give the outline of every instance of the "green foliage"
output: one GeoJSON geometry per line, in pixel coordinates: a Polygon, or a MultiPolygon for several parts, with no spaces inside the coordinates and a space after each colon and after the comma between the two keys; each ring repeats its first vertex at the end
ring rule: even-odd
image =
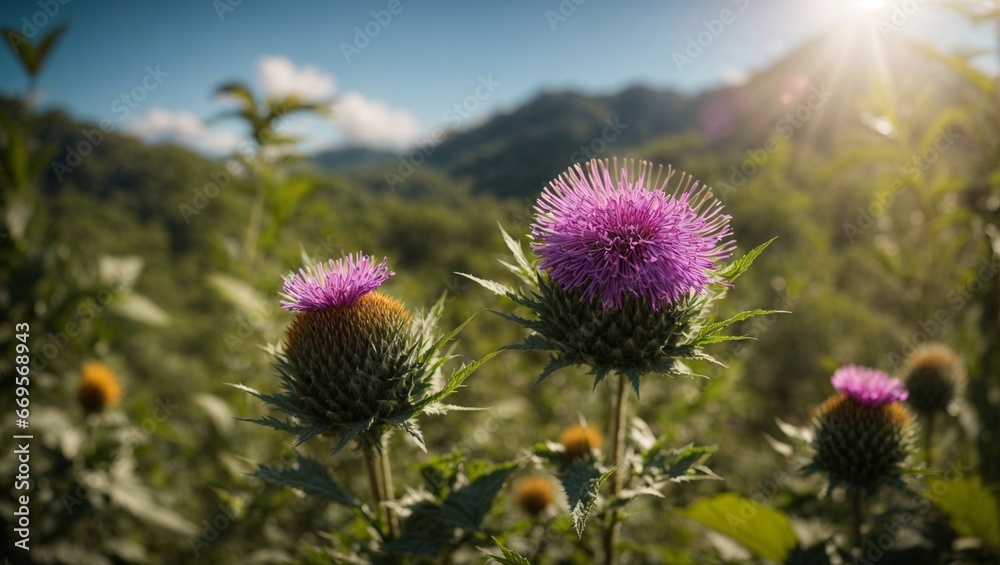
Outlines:
{"type": "Polygon", "coordinates": [[[487,554],[488,558],[493,562],[499,563],[503,565],[530,565],[530,563],[527,559],[516,552],[506,547],[495,538],[493,538],[494,543],[501,549],[502,555],[487,554]]]}
{"type": "Polygon", "coordinates": [[[470,465],[455,458],[438,458],[422,468],[422,474],[426,477],[449,477],[447,488],[442,491],[441,485],[435,485],[428,493],[429,497],[416,503],[411,509],[411,514],[403,521],[401,536],[387,545],[387,551],[420,555],[440,555],[448,545],[480,532],[482,522],[492,507],[494,499],[508,478],[517,469],[518,461],[498,465],[487,471],[483,470],[481,464],[470,465]],[[456,528],[461,531],[457,540],[453,532],[456,528]],[[466,474],[470,467],[481,467],[478,471],[474,470],[466,474]]]}
{"type": "Polygon", "coordinates": [[[56,26],[47,33],[41,36],[36,44],[14,29],[6,27],[2,28],[2,32],[27,74],[33,80],[38,76],[48,59],[54,46],[58,40],[68,29],[69,25],[64,23],[56,26]]]}
{"type": "Polygon", "coordinates": [[[260,465],[252,476],[271,482],[300,490],[310,495],[328,499],[348,507],[360,508],[360,504],[329,476],[329,471],[323,464],[316,460],[296,451],[297,466],[293,468],[278,468],[274,466],[260,465]]]}
{"type": "Polygon", "coordinates": [[[934,477],[928,477],[928,488],[925,496],[949,516],[952,526],[960,535],[980,539],[988,547],[1000,551],[1000,505],[994,492],[983,483],[982,477],[975,475],[957,477],[952,481],[934,477]]]}
{"type": "Polygon", "coordinates": [[[597,502],[598,493],[606,480],[616,472],[617,466],[602,473],[594,466],[583,463],[573,463],[560,470],[559,478],[568,499],[574,528],[578,536],[582,537],[591,512],[597,502]]]}
{"type": "Polygon", "coordinates": [[[798,544],[798,538],[787,515],[778,510],[732,493],[725,493],[712,497],[703,498],[687,508],[676,510],[679,514],[729,536],[753,551],[757,555],[780,562],[784,561],[789,554],[798,544]]]}

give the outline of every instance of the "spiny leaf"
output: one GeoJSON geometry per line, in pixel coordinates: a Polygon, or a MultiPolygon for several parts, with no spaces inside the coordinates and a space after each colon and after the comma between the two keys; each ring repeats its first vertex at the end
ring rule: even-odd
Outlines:
{"type": "Polygon", "coordinates": [[[257,470],[250,475],[271,482],[298,489],[311,495],[330,499],[348,507],[360,507],[359,503],[332,479],[324,465],[313,459],[296,451],[295,454],[298,464],[296,468],[287,468],[283,469],[265,465],[259,465],[257,470]]]}
{"type": "Polygon", "coordinates": [[[368,420],[356,423],[356,424],[345,431],[341,439],[331,450],[331,456],[337,453],[353,439],[359,435],[369,430],[374,422],[374,416],[368,420]]]}
{"type": "Polygon", "coordinates": [[[499,353],[499,351],[493,351],[475,361],[456,370],[448,380],[444,387],[436,393],[427,397],[415,405],[412,415],[418,414],[427,406],[441,400],[459,389],[464,381],[481,366],[499,353]]]}
{"type": "Polygon", "coordinates": [[[758,246],[739,259],[717,270],[716,274],[720,277],[731,283],[748,270],[754,261],[777,237],[775,237],[758,246]]]}
{"type": "Polygon", "coordinates": [[[513,288],[498,282],[480,278],[470,274],[459,272],[455,272],[459,275],[469,279],[497,295],[504,296],[514,292],[513,288]]]}
{"type": "Polygon", "coordinates": [[[437,351],[445,344],[455,337],[475,316],[475,312],[450,332],[438,340],[422,352],[418,362],[424,363],[437,351]]]}
{"type": "Polygon", "coordinates": [[[493,540],[500,549],[503,554],[499,556],[490,554],[486,554],[489,559],[498,563],[505,565],[531,565],[527,559],[516,552],[506,547],[502,544],[494,537],[493,540]]]}
{"type": "Polygon", "coordinates": [[[477,531],[482,521],[492,506],[495,497],[509,476],[517,467],[520,462],[514,461],[495,467],[492,471],[473,480],[468,484],[448,496],[440,507],[439,519],[444,523],[470,532],[477,531]]]}
{"type": "Polygon", "coordinates": [[[566,493],[571,512],[574,528],[580,539],[585,529],[587,520],[597,500],[598,493],[604,482],[618,469],[618,465],[602,474],[597,468],[590,464],[578,462],[567,467],[559,474],[559,478],[566,493]]]}
{"type": "Polygon", "coordinates": [[[529,390],[533,389],[550,375],[557,370],[563,368],[573,365],[574,364],[561,357],[551,357],[549,362],[538,377],[529,388],[529,390]]]}
{"type": "Polygon", "coordinates": [[[721,330],[737,322],[743,321],[761,315],[768,315],[778,313],[789,313],[785,311],[756,309],[756,310],[745,311],[738,313],[731,317],[723,321],[709,324],[700,330],[698,335],[691,341],[699,345],[711,343],[727,340],[716,335],[721,330]]]}
{"type": "Polygon", "coordinates": [[[513,268],[513,266],[504,262],[507,267],[524,282],[528,285],[532,287],[536,286],[536,272],[531,263],[526,257],[520,244],[511,237],[498,222],[504,241],[512,253],[517,264],[517,268],[513,268]]]}

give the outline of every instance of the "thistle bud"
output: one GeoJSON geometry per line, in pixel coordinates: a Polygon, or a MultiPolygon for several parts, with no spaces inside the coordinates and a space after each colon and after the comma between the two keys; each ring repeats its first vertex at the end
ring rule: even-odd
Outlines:
{"type": "Polygon", "coordinates": [[[534,516],[538,516],[555,501],[555,491],[551,481],[547,478],[540,475],[535,475],[523,479],[516,484],[514,491],[514,496],[517,503],[524,511],[534,516]]]}
{"type": "Polygon", "coordinates": [[[915,350],[908,358],[903,369],[904,380],[909,394],[908,403],[920,416],[929,417],[940,412],[945,412],[960,391],[963,378],[961,364],[953,350],[943,345],[926,345],[915,350]]]}
{"type": "Polygon", "coordinates": [[[565,456],[571,461],[578,459],[591,454],[602,447],[602,438],[600,432],[594,427],[577,424],[563,430],[561,434],[560,441],[564,449],[565,456]]]}
{"type": "Polygon", "coordinates": [[[113,370],[105,364],[96,362],[85,362],[82,367],[81,374],[77,387],[77,394],[78,400],[86,412],[90,413],[99,412],[105,408],[117,405],[120,401],[122,394],[122,389],[118,379],[113,370]]]}

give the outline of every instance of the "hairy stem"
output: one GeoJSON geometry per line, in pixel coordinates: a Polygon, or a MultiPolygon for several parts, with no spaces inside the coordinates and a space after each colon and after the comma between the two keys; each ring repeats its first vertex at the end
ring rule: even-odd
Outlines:
{"type": "MultiPolygon", "coordinates": [[[[624,375],[618,375],[617,393],[613,399],[612,420],[612,464],[621,465],[624,456],[625,426],[627,409],[625,404],[627,385],[627,380],[624,375]]],[[[609,521],[604,540],[605,560],[605,565],[613,565],[615,561],[615,547],[618,542],[620,527],[616,511],[609,516],[609,521]]],[[[611,475],[611,498],[615,497],[623,488],[625,475],[622,469],[618,469],[611,475]]]]}

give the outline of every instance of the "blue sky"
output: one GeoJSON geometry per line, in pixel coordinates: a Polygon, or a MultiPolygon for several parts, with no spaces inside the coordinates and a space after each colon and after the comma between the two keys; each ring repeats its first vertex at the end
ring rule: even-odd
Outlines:
{"type": "MultiPolygon", "coordinates": [[[[890,22],[895,9],[900,32],[952,49],[960,47],[992,49],[989,61],[997,61],[996,33],[987,26],[975,27],[933,5],[933,0],[906,0],[865,11],[846,0],[707,0],[703,1],[633,0],[445,1],[425,0],[382,0],[353,2],[217,0],[165,2],[127,2],[68,0],[43,0],[35,2],[5,2],[0,9],[0,23],[31,33],[65,21],[72,23],[39,83],[43,106],[58,106],[95,123],[102,120],[146,139],[174,138],[209,153],[228,151],[239,138],[237,125],[205,122],[229,106],[211,94],[225,80],[244,80],[258,92],[295,92],[322,100],[336,100],[338,120],[299,119],[285,126],[310,137],[312,148],[348,143],[401,149],[442,127],[469,127],[495,113],[516,107],[542,90],[571,89],[607,94],[637,83],[692,92],[742,80],[813,35],[858,19],[890,22]],[[676,57],[701,38],[702,51],[688,63],[676,57]],[[134,90],[143,100],[128,99],[134,90]]],[[[12,55],[0,55],[0,92],[22,93],[26,82],[12,55]]]]}

